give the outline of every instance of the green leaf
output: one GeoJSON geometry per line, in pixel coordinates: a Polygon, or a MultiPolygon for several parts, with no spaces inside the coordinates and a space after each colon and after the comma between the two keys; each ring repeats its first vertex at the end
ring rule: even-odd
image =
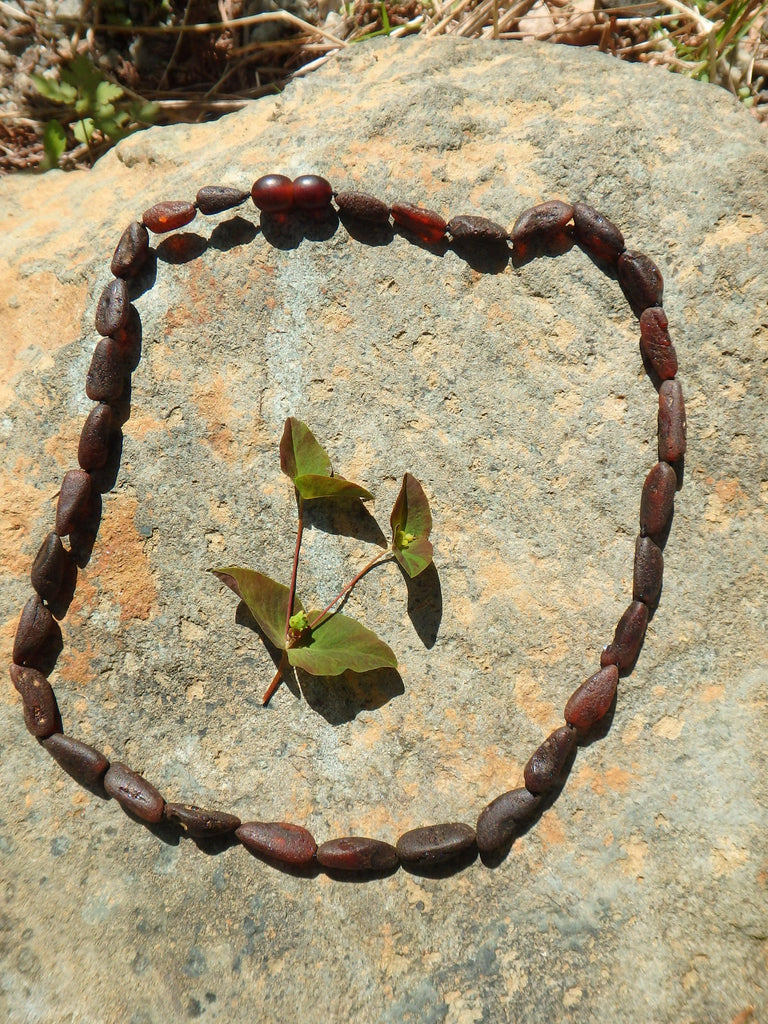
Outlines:
{"type": "Polygon", "coordinates": [[[432,527],[432,518],[426,494],[418,480],[409,473],[405,473],[400,492],[393,508],[390,519],[393,535],[392,549],[395,557],[411,578],[417,576],[432,562],[433,548],[428,538],[432,527]]]}
{"type": "Polygon", "coordinates": [[[316,439],[306,424],[293,417],[286,419],[283,435],[280,444],[280,459],[282,471],[295,481],[297,477],[308,475],[330,477],[332,472],[330,458],[325,450],[316,439]]]}
{"type": "Polygon", "coordinates": [[[133,101],[129,106],[128,110],[131,120],[138,123],[147,124],[153,124],[156,120],[160,110],[159,104],[152,102],[133,101]]]}
{"type": "Polygon", "coordinates": [[[46,98],[54,102],[64,104],[73,104],[77,95],[77,90],[71,85],[34,73],[29,76],[38,92],[46,98]]]}
{"type": "Polygon", "coordinates": [[[94,128],[94,123],[92,118],[88,117],[80,120],[73,123],[72,128],[74,136],[79,142],[88,144],[92,136],[94,128]]]}
{"type": "MultiPolygon", "coordinates": [[[[291,664],[315,675],[335,676],[349,670],[356,672],[364,672],[380,668],[396,668],[397,661],[393,651],[371,631],[356,621],[339,612],[328,617],[312,630],[310,636],[295,647],[288,649],[288,659],[291,664]]],[[[321,613],[313,611],[309,613],[309,620],[315,620],[321,613]]]]}
{"type": "Polygon", "coordinates": [[[310,474],[294,477],[294,485],[303,499],[307,500],[319,498],[353,499],[372,500],[374,496],[364,488],[341,477],[333,477],[310,474]]]}
{"type": "MultiPolygon", "coordinates": [[[[230,566],[209,570],[245,602],[254,618],[273,645],[280,649],[284,649],[286,644],[285,627],[288,608],[289,588],[258,572],[243,567],[230,566]]],[[[304,610],[301,601],[295,596],[292,611],[293,615],[304,610]]]]}
{"type": "Polygon", "coordinates": [[[121,98],[124,94],[124,90],[118,85],[106,80],[101,80],[96,88],[96,101],[99,106],[106,106],[121,98]]]}
{"type": "Polygon", "coordinates": [[[66,147],[66,135],[62,126],[58,121],[50,121],[45,126],[43,138],[43,142],[45,154],[45,158],[41,166],[43,170],[57,167],[60,158],[66,147]]]}

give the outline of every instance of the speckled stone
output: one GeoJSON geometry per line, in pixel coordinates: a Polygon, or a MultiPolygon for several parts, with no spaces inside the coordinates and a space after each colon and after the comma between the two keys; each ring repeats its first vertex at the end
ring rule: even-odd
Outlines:
{"type": "MultiPolygon", "coordinates": [[[[0,686],[0,1019],[17,1024],[81,1021],[157,1024],[180,1021],[314,1020],[379,1024],[552,1021],[687,1024],[768,1016],[761,937],[768,933],[765,718],[768,689],[765,314],[768,304],[768,154],[763,131],[726,91],[584,49],[442,39],[361,43],[285,90],[214,123],[153,129],[124,141],[89,172],[0,179],[0,397],[3,638],[8,660],[35,553],[53,523],[55,498],[91,406],[83,385],[97,337],[93,317],[119,237],[156,202],[194,197],[207,184],[246,189],[263,173],[320,173],[338,188],[511,226],[521,211],[550,198],[584,202],[605,214],[665,275],[664,304],[684,380],[689,448],[665,555],[664,589],[635,669],[623,679],[607,735],[581,748],[563,791],[499,863],[437,878],[403,871],[360,884],[270,868],[225,838],[203,852],[163,822],[145,827],[72,780],[27,732],[13,686],[0,686]]],[[[146,773],[170,801],[224,809],[244,820],[298,821],[316,836],[374,835],[388,841],[431,821],[472,821],[496,794],[521,786],[526,759],[557,725],[574,683],[591,676],[631,593],[640,490],[656,458],[657,393],[642,369],[639,326],[620,289],[576,244],[561,255],[501,266],[381,234],[369,245],[326,220],[264,225],[251,203],[152,239],[153,255],[129,288],[142,323],[141,358],[122,401],[122,457],[90,558],[81,558],[74,601],[61,624],[64,648],[51,675],[67,733],[146,773]],[[400,673],[290,681],[264,711],[258,699],[275,671],[271,655],[208,568],[246,564],[288,583],[296,504],[276,451],[286,416],[305,419],[329,450],[336,471],[373,491],[369,509],[384,534],[404,471],[417,475],[432,503],[436,573],[409,588],[392,564],[367,575],[344,609],[376,629],[397,654],[400,673]]],[[[303,600],[327,602],[372,554],[370,521],[330,523],[315,513],[307,526],[298,582],[303,600]]]]}

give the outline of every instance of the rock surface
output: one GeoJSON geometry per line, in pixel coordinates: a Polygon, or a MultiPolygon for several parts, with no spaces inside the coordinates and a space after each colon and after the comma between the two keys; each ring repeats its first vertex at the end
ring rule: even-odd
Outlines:
{"type": "MultiPolygon", "coordinates": [[[[479,861],[446,878],[400,872],[362,884],[278,872],[230,844],[206,853],[165,826],[143,826],[71,779],[27,733],[14,687],[0,687],[0,879],[0,1017],[10,1022],[367,1021],[378,1024],[532,1021],[724,1022],[768,1013],[765,979],[766,892],[766,440],[768,159],[763,132],[725,92],[584,50],[440,40],[361,45],[285,92],[213,124],[152,130],[127,140],[88,173],[0,181],[2,484],[3,656],[8,661],[17,617],[29,594],[28,568],[52,521],[61,476],[75,466],[97,307],[114,246],[127,223],[156,201],[191,198],[202,184],[246,186],[264,172],[322,172],[339,188],[365,188],[388,201],[421,202],[445,216],[477,213],[509,226],[524,207],[550,197],[580,199],[604,211],[665,273],[665,303],[688,405],[687,472],[665,553],[665,586],[635,671],[622,680],[610,730],[579,753],[562,794],[495,868],[479,861]]],[[[640,364],[638,326],[617,286],[578,250],[482,274],[460,259],[394,240],[375,247],[313,226],[263,237],[253,208],[191,224],[191,244],[159,243],[155,286],[136,299],[144,329],[116,486],[105,498],[101,531],[62,628],[64,648],[52,677],[67,732],[148,777],[168,799],[229,810],[243,820],[297,821],[321,841],[364,834],[394,842],[404,831],[435,821],[474,821],[489,799],[520,784],[525,760],[561,720],[567,695],[595,669],[630,595],[640,487],[655,458],[656,395],[640,364]],[[236,600],[205,569],[235,562],[287,579],[295,521],[276,447],[286,415],[307,419],[341,472],[376,493],[371,511],[384,529],[404,470],[420,478],[432,502],[437,577],[415,594],[422,612],[409,619],[406,586],[391,565],[365,579],[346,610],[371,622],[398,654],[399,674],[283,687],[266,711],[258,703],[273,664],[257,635],[235,619],[236,600]]],[[[328,534],[317,519],[306,533],[300,592],[327,600],[371,549],[362,539],[328,534]]]]}

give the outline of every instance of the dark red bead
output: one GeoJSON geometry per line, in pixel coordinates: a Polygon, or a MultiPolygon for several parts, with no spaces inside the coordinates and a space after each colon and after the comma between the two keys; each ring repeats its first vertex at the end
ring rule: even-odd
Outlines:
{"type": "Polygon", "coordinates": [[[603,668],[583,682],[571,695],[564,710],[564,717],[568,725],[586,732],[605,716],[610,708],[616,693],[619,675],[618,668],[613,664],[603,668]]]}
{"type": "Polygon", "coordinates": [[[634,312],[639,316],[646,308],[662,306],[663,294],[663,278],[656,264],[646,255],[632,251],[625,251],[619,257],[617,264],[617,273],[619,282],[634,312]]]}
{"type": "Polygon", "coordinates": [[[15,636],[12,655],[13,661],[18,666],[24,665],[37,654],[47,641],[54,627],[54,621],[51,612],[44,604],[39,594],[35,593],[27,602],[22,611],[15,636]]]}
{"type": "Polygon", "coordinates": [[[673,511],[677,480],[674,469],[667,462],[659,462],[649,472],[644,482],[640,506],[640,524],[641,534],[656,538],[663,532],[673,511]]]}
{"type": "Polygon", "coordinates": [[[114,429],[112,408],[108,404],[100,403],[95,406],[88,415],[81,432],[78,448],[78,463],[83,470],[90,471],[103,468],[109,458],[110,442],[114,429]]]}
{"type": "Polygon", "coordinates": [[[10,666],[11,681],[22,698],[26,726],[29,732],[38,739],[43,739],[61,730],[61,720],[54,692],[47,678],[40,672],[35,669],[14,664],[10,666]]]}
{"type": "Polygon", "coordinates": [[[339,192],[335,197],[336,204],[341,214],[353,219],[380,225],[389,224],[389,207],[379,199],[365,193],[353,191],[339,192]]]}
{"type": "Polygon", "coordinates": [[[251,191],[251,197],[256,207],[263,212],[270,213],[286,212],[293,207],[293,181],[285,175],[275,174],[269,174],[259,178],[253,185],[251,191]]]}
{"type": "Polygon", "coordinates": [[[309,832],[301,826],[282,822],[248,822],[240,826],[235,833],[239,840],[249,851],[278,862],[296,866],[306,866],[314,860],[317,847],[315,840],[309,832]]]}
{"type": "Polygon", "coordinates": [[[312,174],[305,174],[293,180],[293,201],[296,208],[307,210],[315,210],[322,209],[330,205],[333,192],[332,187],[326,179],[320,176],[312,174]]]}
{"type": "Polygon", "coordinates": [[[197,192],[195,204],[200,212],[204,215],[214,215],[236,207],[246,201],[250,193],[236,188],[221,186],[205,186],[197,192]]]}
{"type": "Polygon", "coordinates": [[[86,786],[94,786],[100,783],[109,767],[109,762],[105,755],[91,746],[59,733],[55,733],[44,740],[42,745],[65,771],[80,784],[86,786]]]}
{"type": "Polygon", "coordinates": [[[91,475],[83,470],[72,470],[67,473],[63,479],[58,500],[55,524],[55,532],[60,536],[66,536],[82,525],[89,512],[92,487],[91,475]]]}
{"type": "Polygon", "coordinates": [[[158,823],[163,816],[164,800],[159,791],[146,779],[120,762],[112,762],[104,777],[104,789],[112,797],[127,811],[149,823],[158,823]]]}
{"type": "Polygon", "coordinates": [[[574,233],[579,243],[590,255],[610,263],[615,263],[620,255],[625,249],[624,239],[620,230],[606,217],[601,213],[584,203],[575,203],[573,209],[574,233]]]}
{"type": "Polygon", "coordinates": [[[550,200],[524,211],[517,219],[510,233],[515,249],[524,252],[530,246],[537,246],[554,241],[564,234],[565,227],[573,216],[573,206],[560,200],[550,200]]]}
{"type": "Polygon", "coordinates": [[[633,578],[633,600],[644,602],[651,610],[657,606],[661,590],[663,578],[663,554],[660,548],[651,537],[639,535],[636,542],[633,578]]]}
{"type": "Polygon", "coordinates": [[[391,208],[392,217],[396,224],[428,244],[438,244],[444,239],[448,223],[436,212],[422,208],[412,204],[394,204],[391,208]]]}
{"type": "Polygon", "coordinates": [[[613,640],[602,652],[600,661],[601,667],[616,665],[619,671],[625,671],[633,665],[638,655],[643,642],[648,622],[649,612],[647,605],[640,601],[633,601],[628,607],[617,624],[613,640]]]}
{"type": "Polygon", "coordinates": [[[361,837],[344,837],[323,843],[318,847],[316,857],[318,863],[326,868],[347,871],[387,871],[396,868],[399,862],[396,849],[390,844],[379,840],[361,837]]]}
{"type": "Polygon", "coordinates": [[[126,283],[123,278],[115,277],[103,290],[98,303],[95,318],[96,331],[103,336],[110,336],[115,334],[126,326],[130,312],[130,301],[126,283]]]}
{"type": "Polygon", "coordinates": [[[139,273],[147,259],[149,248],[149,235],[146,226],[140,222],[135,221],[128,226],[121,237],[115,250],[111,263],[111,270],[115,277],[124,278],[130,278],[139,273]]]}
{"type": "Polygon", "coordinates": [[[108,337],[100,340],[94,350],[86,379],[85,393],[91,400],[99,402],[115,402],[124,391],[127,367],[124,349],[114,338],[108,337]]]}
{"type": "Polygon", "coordinates": [[[67,559],[67,555],[58,535],[52,531],[46,537],[36,555],[31,571],[31,584],[43,600],[50,602],[55,601],[59,596],[62,586],[67,559]]]}
{"type": "Polygon", "coordinates": [[[568,726],[563,726],[553,732],[537,749],[526,764],[524,771],[525,786],[534,796],[543,793],[557,786],[561,780],[563,771],[575,746],[577,738],[576,732],[568,726]]]}
{"type": "Polygon", "coordinates": [[[189,835],[196,838],[209,838],[233,832],[241,825],[241,821],[237,816],[220,811],[203,809],[194,805],[188,805],[176,803],[166,803],[164,811],[164,816],[166,820],[182,826],[189,835]]]}
{"type": "Polygon", "coordinates": [[[541,797],[533,794],[526,788],[519,788],[502,794],[489,803],[481,812],[476,827],[476,839],[479,852],[488,854],[498,851],[518,835],[524,829],[526,822],[541,804],[541,797]]]}
{"type": "Polygon", "coordinates": [[[165,233],[184,226],[193,220],[197,212],[194,203],[180,200],[160,202],[143,213],[142,220],[145,226],[155,233],[165,233]]]}
{"type": "Polygon", "coordinates": [[[509,237],[507,230],[501,225],[486,218],[472,215],[460,215],[451,219],[447,225],[447,230],[455,242],[459,242],[500,244],[506,242],[509,237]]]}
{"type": "Polygon", "coordinates": [[[397,855],[402,863],[414,866],[427,867],[436,866],[466,853],[475,846],[475,831],[469,826],[462,823],[447,823],[416,828],[407,832],[398,839],[396,846],[397,855]]]}
{"type": "Polygon", "coordinates": [[[641,339],[640,343],[641,351],[657,376],[662,380],[674,378],[678,369],[678,362],[676,352],[668,332],[668,319],[662,307],[650,307],[644,310],[640,318],[641,339]]]}
{"type": "Polygon", "coordinates": [[[676,380],[664,380],[659,390],[658,433],[658,460],[672,463],[677,462],[685,454],[687,445],[687,431],[686,416],[681,384],[676,380]]]}

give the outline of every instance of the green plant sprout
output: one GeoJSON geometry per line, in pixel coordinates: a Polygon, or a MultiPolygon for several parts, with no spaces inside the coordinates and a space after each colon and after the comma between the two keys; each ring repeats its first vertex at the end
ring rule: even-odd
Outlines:
{"type": "Polygon", "coordinates": [[[93,146],[97,136],[112,145],[140,127],[151,124],[155,121],[159,108],[157,104],[138,99],[127,102],[124,89],[119,85],[108,80],[87,56],[79,55],[66,67],[61,68],[58,80],[37,74],[30,75],[38,92],[47,99],[68,109],[62,120],[51,120],[46,124],[43,140],[45,158],[41,165],[43,170],[57,166],[67,144],[65,125],[70,127],[75,140],[87,146],[92,160],[96,159],[93,146]]]}
{"type": "Polygon", "coordinates": [[[367,489],[333,474],[329,456],[304,422],[292,417],[286,420],[279,450],[282,471],[293,481],[298,511],[298,521],[290,584],[286,586],[259,572],[244,567],[230,566],[209,570],[245,603],[265,636],[282,653],[276,674],[262,697],[263,704],[267,704],[279,685],[289,664],[313,675],[336,676],[346,671],[363,672],[381,668],[396,668],[397,660],[390,647],[370,629],[348,616],[333,610],[374,566],[396,560],[411,579],[426,569],[432,561],[433,548],[429,538],[432,522],[428,501],[421,485],[410,473],[406,473],[390,517],[392,539],[390,547],[377,553],[322,610],[307,610],[296,593],[299,558],[304,528],[304,508],[307,501],[372,500],[373,496],[367,489]]]}

